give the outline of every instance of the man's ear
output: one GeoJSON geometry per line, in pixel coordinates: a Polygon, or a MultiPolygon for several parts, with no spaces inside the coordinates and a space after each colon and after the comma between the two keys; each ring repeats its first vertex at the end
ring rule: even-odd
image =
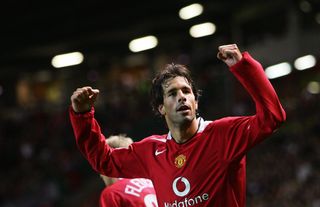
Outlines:
{"type": "Polygon", "coordinates": [[[164,116],[165,114],[165,110],[163,104],[161,104],[158,106],[158,110],[160,114],[164,116]]]}

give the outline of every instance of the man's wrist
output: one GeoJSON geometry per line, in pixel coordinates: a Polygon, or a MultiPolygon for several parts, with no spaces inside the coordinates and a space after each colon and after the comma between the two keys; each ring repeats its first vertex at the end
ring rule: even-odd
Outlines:
{"type": "Polygon", "coordinates": [[[84,114],[88,113],[92,111],[92,107],[90,107],[90,108],[85,110],[81,110],[79,111],[74,109],[74,107],[72,107],[72,104],[70,107],[72,111],[76,114],[84,114]]]}

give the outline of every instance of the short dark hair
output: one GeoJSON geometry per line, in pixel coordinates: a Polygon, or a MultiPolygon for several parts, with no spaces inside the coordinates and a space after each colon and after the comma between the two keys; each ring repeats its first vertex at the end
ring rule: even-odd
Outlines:
{"type": "Polygon", "coordinates": [[[166,81],[174,78],[180,76],[186,78],[186,79],[191,87],[197,101],[199,101],[198,100],[200,96],[200,92],[197,88],[191,76],[190,70],[184,65],[171,63],[173,64],[167,64],[164,69],[159,72],[152,81],[152,85],[150,94],[151,96],[151,103],[152,109],[156,115],[160,115],[159,111],[158,110],[159,105],[163,104],[163,85],[166,81]]]}

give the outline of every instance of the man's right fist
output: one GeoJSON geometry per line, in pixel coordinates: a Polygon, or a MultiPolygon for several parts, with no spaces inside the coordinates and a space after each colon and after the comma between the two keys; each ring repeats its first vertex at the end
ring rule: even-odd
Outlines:
{"type": "Polygon", "coordinates": [[[97,89],[93,89],[89,86],[85,86],[87,87],[78,88],[75,92],[74,90],[73,94],[70,99],[71,99],[71,102],[73,110],[77,113],[81,113],[90,111],[99,93],[99,90],[97,89]]]}
{"type": "Polygon", "coordinates": [[[238,48],[236,44],[228,44],[230,45],[225,45],[219,46],[218,50],[219,50],[218,54],[217,55],[218,59],[222,60],[224,62],[230,67],[234,65],[242,59],[242,54],[238,48]]]}

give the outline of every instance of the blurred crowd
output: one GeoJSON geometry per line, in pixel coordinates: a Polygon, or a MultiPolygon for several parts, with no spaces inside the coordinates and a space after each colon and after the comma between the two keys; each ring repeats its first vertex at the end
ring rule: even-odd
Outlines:
{"type": "MultiPolygon", "coordinates": [[[[161,119],[153,115],[149,101],[149,88],[151,79],[157,67],[148,65],[132,67],[110,66],[105,70],[60,71],[56,72],[44,71],[29,75],[24,74],[12,80],[10,88],[2,86],[0,100],[0,157],[2,166],[0,180],[0,207],[40,207],[69,206],[90,207],[98,205],[98,196],[104,186],[97,173],[93,171],[76,147],[68,116],[69,98],[76,88],[85,85],[91,85],[100,89],[101,93],[96,106],[96,117],[100,123],[106,136],[121,133],[125,133],[137,141],[153,133],[167,133],[166,127],[161,119]]],[[[316,67],[302,75],[302,73],[278,79],[272,81],[287,113],[287,122],[267,140],[252,150],[247,157],[247,207],[320,207],[320,94],[311,94],[306,88],[308,81],[320,80],[320,68],[316,67]]],[[[194,65],[190,67],[202,92],[200,100],[200,113],[205,119],[212,120],[224,116],[253,114],[254,106],[250,98],[223,65],[206,66],[194,65]]]]}

